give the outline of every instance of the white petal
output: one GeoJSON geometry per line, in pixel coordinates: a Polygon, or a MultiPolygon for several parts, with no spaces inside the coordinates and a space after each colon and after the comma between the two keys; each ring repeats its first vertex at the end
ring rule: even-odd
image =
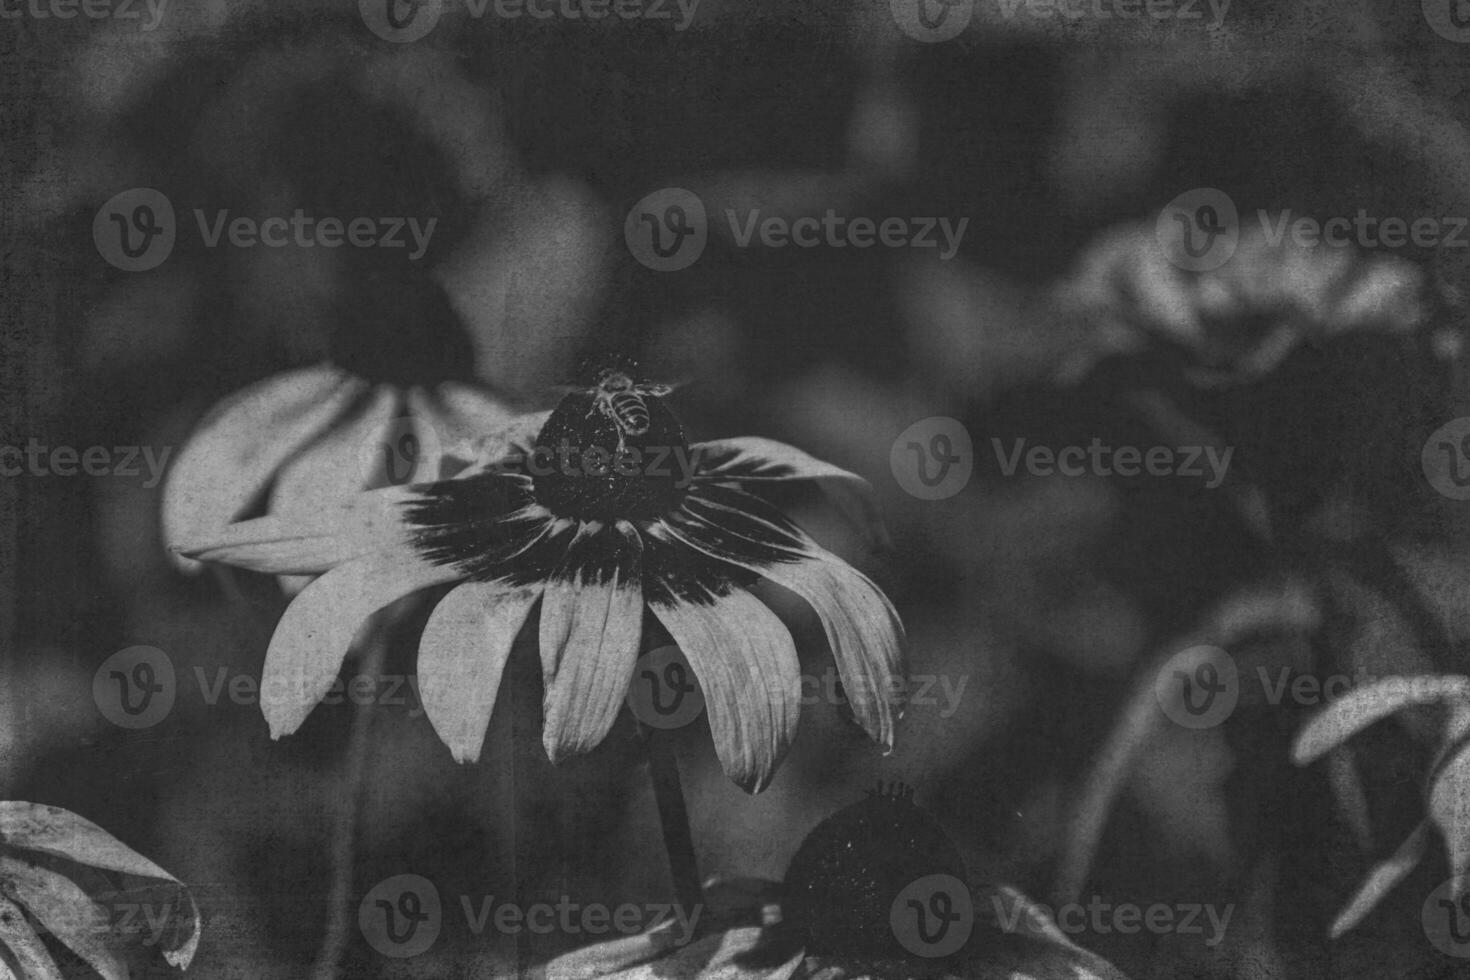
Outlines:
{"type": "Polygon", "coordinates": [[[270,516],[232,524],[213,530],[212,534],[179,543],[174,547],[191,559],[223,563],[271,574],[318,574],[356,558],[382,551],[400,551],[406,544],[409,530],[404,521],[404,506],[421,498],[417,491],[407,488],[387,488],[357,494],[294,516],[270,516]]]}
{"type": "MultiPolygon", "coordinates": [[[[296,458],[286,463],[272,491],[269,512],[274,516],[314,515],[323,507],[350,497],[368,488],[367,452],[393,435],[389,430],[401,403],[395,389],[379,385],[368,403],[352,418],[330,428],[314,442],[303,448],[296,458]]],[[[307,575],[282,575],[279,580],[283,591],[289,596],[296,596],[312,579],[307,575]]]]}
{"type": "Polygon", "coordinates": [[[755,482],[809,480],[815,481],[844,516],[867,534],[872,541],[887,547],[890,543],[878,509],[872,486],[863,478],[781,442],[757,437],[743,437],[695,444],[691,448],[692,457],[701,470],[695,478],[697,482],[755,482]]]}
{"type": "Polygon", "coordinates": [[[543,742],[549,759],[554,763],[569,755],[589,751],[603,741],[620,711],[633,674],[642,633],[643,596],[638,577],[639,539],[630,524],[579,534],[568,549],[566,559],[548,581],[543,598],[539,630],[545,688],[543,742]]]}
{"type": "Polygon", "coordinates": [[[7,898],[0,896],[0,941],[13,955],[22,976],[29,980],[62,980],[62,976],[54,960],[42,941],[27,921],[24,912],[7,898]]]}
{"type": "Polygon", "coordinates": [[[5,880],[6,888],[47,931],[87,962],[106,980],[128,980],[127,968],[104,938],[111,927],[106,910],[96,903],[72,880],[52,870],[5,856],[0,856],[0,880],[5,880]]]}
{"type": "Polygon", "coordinates": [[[800,667],[790,634],[774,613],[745,591],[737,589],[724,596],[710,596],[705,603],[691,601],[651,602],[650,606],[689,661],[701,685],[716,751],[727,775],[749,793],[764,790],[795,735],[799,712],[800,667]]]}
{"type": "MultiPolygon", "coordinates": [[[[487,436],[514,430],[518,424],[524,424],[525,416],[513,410],[507,402],[482,389],[462,383],[445,382],[429,393],[417,388],[410,390],[410,406],[416,419],[422,419],[432,431],[432,438],[426,437],[420,443],[436,447],[442,456],[436,468],[430,471],[437,478],[450,477],[463,467],[476,461],[478,452],[475,447],[487,436]]],[[[494,452],[493,447],[485,447],[486,451],[494,452]]]]}
{"type": "MultiPolygon", "coordinates": [[[[170,545],[199,536],[231,522],[263,492],[280,466],[330,425],[366,390],[367,384],[335,368],[317,367],[280,374],[247,388],[225,400],[204,419],[178,455],[166,478],[162,511],[163,540],[170,545]]],[[[180,568],[198,571],[199,564],[174,553],[180,568]]]]}
{"type": "Polygon", "coordinates": [[[468,442],[446,450],[450,455],[473,461],[466,472],[479,472],[510,457],[529,456],[535,440],[551,415],[551,410],[516,417],[505,424],[482,434],[468,442]]]}
{"type": "Polygon", "coordinates": [[[456,587],[434,608],[420,640],[417,671],[422,702],[430,722],[457,762],[472,762],[479,758],[506,664],[516,637],[540,593],[534,588],[516,588],[490,583],[468,582],[456,587]]]}
{"type": "Polygon", "coordinates": [[[400,409],[401,398],[393,387],[381,386],[374,390],[367,404],[349,418],[341,420],[284,465],[272,491],[269,511],[271,515],[293,516],[310,514],[319,508],[351,497],[369,488],[365,460],[372,447],[382,440],[400,409]]]}
{"type": "Polygon", "coordinates": [[[406,553],[361,558],[339,566],[308,585],[290,605],[272,636],[265,662],[260,694],[263,711],[274,739],[294,732],[331,687],[354,636],[369,616],[398,599],[419,590],[459,579],[462,574],[454,568],[427,564],[406,553]]]}
{"type": "Polygon", "coordinates": [[[810,604],[821,620],[856,720],[887,751],[892,749],[895,708],[907,677],[901,646],[904,626],[888,598],[874,582],[823,548],[763,501],[734,491],[708,489],[687,499],[682,511],[666,522],[670,534],[707,555],[744,567],[796,593],[810,604]]]}
{"type": "Polygon", "coordinates": [[[884,593],[871,580],[830,553],[818,548],[814,559],[768,566],[761,574],[805,599],[819,615],[853,713],[864,730],[887,751],[893,748],[895,716],[901,715],[902,691],[907,679],[901,644],[903,629],[898,614],[884,593]]]}

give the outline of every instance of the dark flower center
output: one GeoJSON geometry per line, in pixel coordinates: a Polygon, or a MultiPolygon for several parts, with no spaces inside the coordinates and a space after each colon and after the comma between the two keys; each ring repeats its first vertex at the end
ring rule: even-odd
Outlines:
{"type": "Polygon", "coordinates": [[[583,520],[653,520],[674,510],[685,497],[700,460],[692,453],[680,423],[658,397],[629,393],[615,399],[576,391],[565,396],[536,438],[534,451],[524,466],[533,479],[536,500],[556,515],[583,520]]]}

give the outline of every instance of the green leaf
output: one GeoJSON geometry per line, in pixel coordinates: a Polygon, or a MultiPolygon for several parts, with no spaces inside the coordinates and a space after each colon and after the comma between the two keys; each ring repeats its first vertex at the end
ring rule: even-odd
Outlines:
{"type": "Polygon", "coordinates": [[[55,855],[88,866],[144,877],[164,880],[178,885],[191,913],[192,927],[180,944],[165,951],[165,959],[173,966],[186,969],[197,950],[201,927],[199,911],[192,895],[184,885],[162,868],[118,840],[99,826],[72,812],[59,807],[16,801],[0,801],[0,841],[13,847],[55,855]]]}
{"type": "Polygon", "coordinates": [[[1350,902],[1336,917],[1331,928],[1331,937],[1336,939],[1359,924],[1384,896],[1407,877],[1425,856],[1430,836],[1429,822],[1423,822],[1406,838],[1392,856],[1376,865],[1350,902]]]}
{"type": "Polygon", "coordinates": [[[58,967],[40,939],[26,920],[24,914],[18,906],[6,898],[0,897],[0,941],[12,951],[19,963],[21,975],[28,980],[62,980],[58,967]]]}
{"type": "Polygon", "coordinates": [[[1298,734],[1291,754],[1297,765],[1309,764],[1357,733],[1409,706],[1446,701],[1462,702],[1470,698],[1470,678],[1456,675],[1387,678],[1350,692],[1331,704],[1307,723],[1298,734]]]}
{"type": "Polygon", "coordinates": [[[0,893],[18,902],[50,932],[92,966],[106,980],[129,980],[126,967],[106,942],[110,926],[106,911],[91,899],[79,886],[63,875],[14,858],[0,857],[0,893]]]}

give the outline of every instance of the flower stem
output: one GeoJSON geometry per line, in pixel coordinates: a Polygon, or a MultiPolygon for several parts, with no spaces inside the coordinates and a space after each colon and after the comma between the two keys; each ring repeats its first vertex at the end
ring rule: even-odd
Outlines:
{"type": "MultiPolygon", "coordinates": [[[[359,813],[365,789],[373,699],[356,705],[350,731],[346,767],[343,777],[344,792],[339,795],[332,840],[331,863],[331,889],[328,897],[326,930],[311,973],[313,980],[337,980],[351,937],[354,876],[359,813]]],[[[378,678],[382,673],[390,640],[385,629],[371,630],[361,653],[361,671],[367,676],[378,678]]]]}
{"type": "Polygon", "coordinates": [[[686,916],[692,916],[703,903],[703,892],[676,753],[668,732],[660,731],[638,723],[649,758],[651,779],[662,828],[665,847],[676,897],[686,916]]]}

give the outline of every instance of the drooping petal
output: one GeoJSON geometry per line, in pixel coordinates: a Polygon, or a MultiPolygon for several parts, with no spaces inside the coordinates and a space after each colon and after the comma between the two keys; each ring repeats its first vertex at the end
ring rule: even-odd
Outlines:
{"type": "Polygon", "coordinates": [[[480,755],[501,681],[514,641],[541,592],[539,588],[518,588],[488,583],[468,582],[456,587],[435,606],[421,637],[417,667],[421,699],[431,724],[459,763],[475,762],[480,755]]]}
{"type": "MultiPolygon", "coordinates": [[[[267,487],[281,465],[333,423],[368,389],[366,383],[332,367],[314,367],[272,377],[231,396],[206,416],[177,457],[168,474],[163,492],[162,521],[164,540],[169,544],[195,539],[235,520],[267,487]]],[[[175,561],[185,570],[198,571],[199,564],[175,552],[175,561]]]]}
{"type": "Polygon", "coordinates": [[[267,653],[261,685],[261,704],[273,738],[293,733],[331,687],[355,634],[369,616],[400,598],[428,587],[462,578],[456,568],[419,561],[406,552],[359,558],[333,569],[307,586],[289,606],[273,634],[267,653]]]}
{"type": "Polygon", "coordinates": [[[774,613],[743,589],[729,584],[733,575],[743,571],[698,553],[656,524],[644,531],[644,589],[650,607],[689,661],[703,690],[716,752],[728,777],[751,793],[766,787],[795,734],[799,711],[799,663],[790,634],[774,613]],[[725,580],[714,591],[702,584],[712,572],[725,580]]]}
{"type": "Polygon", "coordinates": [[[173,546],[191,559],[221,563],[272,574],[319,574],[356,558],[383,551],[406,549],[414,529],[407,521],[408,508],[425,499],[418,490],[409,488],[387,488],[356,494],[300,513],[268,516],[212,529],[209,534],[173,546]]]}
{"type": "Polygon", "coordinates": [[[700,470],[695,478],[696,484],[734,481],[738,483],[807,480],[815,481],[844,516],[867,534],[872,541],[887,548],[890,542],[878,509],[872,486],[865,479],[781,442],[757,437],[743,437],[695,444],[689,448],[700,470]]]}
{"type": "Polygon", "coordinates": [[[642,635],[643,596],[639,578],[640,540],[632,525],[621,521],[617,526],[585,526],[567,548],[564,560],[548,580],[542,602],[539,632],[545,687],[543,743],[551,762],[592,749],[604,739],[618,715],[631,680],[642,635]]]}
{"type": "Polygon", "coordinates": [[[307,515],[333,501],[349,497],[368,489],[368,453],[385,437],[394,419],[401,411],[402,400],[396,389],[381,385],[374,390],[364,405],[303,448],[298,455],[283,466],[271,493],[269,512],[273,515],[307,515]]]}
{"type": "Polygon", "coordinates": [[[423,559],[441,564],[464,563],[467,577],[508,560],[529,545],[545,527],[550,515],[535,505],[526,479],[490,473],[418,486],[367,491],[306,513],[284,516],[273,515],[210,530],[210,534],[175,546],[188,556],[275,574],[318,574],[352,559],[375,553],[408,549],[423,559]]]}
{"type": "MultiPolygon", "coordinates": [[[[352,497],[376,484],[370,479],[377,447],[393,439],[392,422],[400,412],[402,399],[396,389],[380,385],[356,412],[327,430],[284,465],[272,489],[269,510],[271,515],[286,518],[313,516],[323,508],[352,497]]],[[[290,595],[298,594],[310,580],[309,576],[292,575],[281,578],[282,588],[290,595]]]]}
{"type": "Polygon", "coordinates": [[[820,619],[856,720],[887,751],[892,749],[894,724],[907,674],[901,647],[903,628],[895,608],[874,582],[817,544],[776,509],[757,497],[730,488],[705,487],[687,497],[681,510],[667,520],[671,534],[704,553],[754,571],[797,594],[812,607],[820,619]]]}

